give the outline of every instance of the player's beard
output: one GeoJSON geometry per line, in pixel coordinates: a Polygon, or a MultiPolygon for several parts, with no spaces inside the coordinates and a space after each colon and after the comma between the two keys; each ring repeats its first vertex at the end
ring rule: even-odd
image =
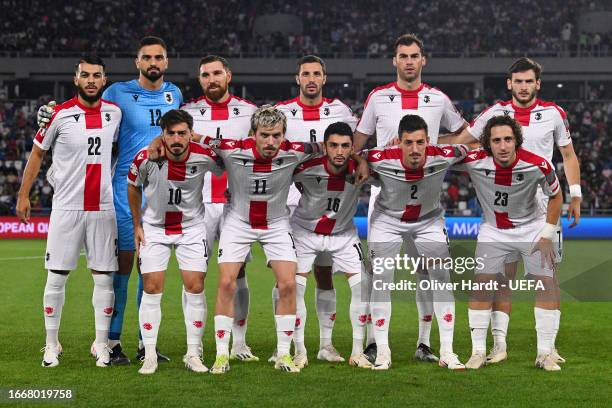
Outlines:
{"type": "Polygon", "coordinates": [[[511,92],[514,99],[518,101],[520,104],[525,105],[529,105],[537,96],[537,90],[535,90],[526,97],[523,97],[519,95],[519,93],[512,90],[511,92]]]}
{"type": "Polygon", "coordinates": [[[226,93],[228,89],[228,84],[226,83],[224,84],[220,84],[214,88],[208,87],[204,92],[206,97],[210,100],[214,102],[216,102],[220,100],[226,93]]]}
{"type": "Polygon", "coordinates": [[[140,71],[143,76],[149,80],[149,81],[154,82],[163,77],[165,73],[165,71],[158,67],[155,68],[157,68],[157,72],[156,73],[152,73],[147,70],[142,70],[140,71]]]}
{"type": "Polygon", "coordinates": [[[179,158],[180,156],[184,154],[187,149],[188,145],[184,146],[180,144],[172,144],[174,145],[170,145],[169,150],[168,148],[169,153],[173,155],[175,158],[179,158]],[[178,153],[177,153],[172,149],[176,147],[179,147],[183,149],[178,153]]]}
{"type": "Polygon", "coordinates": [[[401,80],[409,83],[413,82],[419,78],[420,78],[421,74],[421,68],[416,68],[415,66],[415,69],[412,74],[406,74],[404,70],[400,69],[397,70],[398,75],[401,80]]]}
{"type": "Polygon", "coordinates": [[[80,97],[84,100],[89,103],[94,103],[100,100],[102,92],[102,88],[98,89],[97,93],[93,95],[88,95],[85,91],[85,89],[79,86],[77,86],[77,91],[80,97]]]}
{"type": "Polygon", "coordinates": [[[317,90],[313,92],[308,90],[307,86],[303,86],[302,88],[301,86],[301,92],[303,96],[309,99],[315,99],[321,96],[322,92],[322,87],[317,86],[317,90]]]}

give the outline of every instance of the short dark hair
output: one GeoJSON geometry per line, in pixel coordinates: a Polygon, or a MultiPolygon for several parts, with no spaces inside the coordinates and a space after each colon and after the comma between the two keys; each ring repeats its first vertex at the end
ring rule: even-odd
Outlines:
{"type": "Polygon", "coordinates": [[[397,55],[397,50],[400,45],[409,46],[415,43],[419,47],[421,55],[425,55],[425,51],[424,47],[423,42],[416,34],[412,33],[408,33],[402,35],[396,39],[394,46],[394,51],[397,55]]]}
{"type": "Polygon", "coordinates": [[[79,65],[82,63],[86,63],[94,65],[98,65],[102,66],[104,72],[105,68],[105,64],[101,58],[95,54],[86,54],[82,56],[81,57],[75,65],[75,74],[79,69],[79,65]]]}
{"type": "Polygon", "coordinates": [[[299,74],[302,65],[308,63],[318,63],[321,65],[322,69],[324,75],[326,75],[326,66],[324,61],[320,57],[313,55],[306,55],[299,59],[297,63],[297,74],[299,74]]]}
{"type": "Polygon", "coordinates": [[[480,142],[484,150],[491,155],[492,153],[490,142],[491,138],[491,128],[499,126],[509,126],[512,130],[515,140],[516,149],[520,148],[523,142],[522,127],[514,118],[504,115],[495,116],[488,120],[483,131],[480,142]]]}
{"type": "Polygon", "coordinates": [[[173,109],[166,112],[161,118],[159,123],[162,130],[164,130],[173,125],[183,123],[187,123],[190,130],[194,129],[193,128],[193,119],[191,115],[187,112],[183,110],[173,109]]]}
{"type": "Polygon", "coordinates": [[[351,128],[347,123],[343,122],[336,122],[329,125],[326,129],[324,133],[324,142],[327,142],[330,136],[334,134],[342,136],[349,136],[352,143],[353,139],[353,132],[351,128]]]}
{"type": "Polygon", "coordinates": [[[144,47],[146,46],[153,45],[160,45],[163,49],[167,51],[167,47],[165,41],[159,37],[153,36],[146,36],[141,39],[139,43],[138,52],[144,47]]]}
{"type": "Polygon", "coordinates": [[[428,135],[428,127],[426,122],[422,117],[417,115],[408,114],[403,116],[399,124],[398,131],[398,135],[400,140],[404,132],[412,133],[418,130],[424,130],[426,135],[428,135]]]}
{"type": "Polygon", "coordinates": [[[512,78],[512,74],[520,72],[525,72],[529,70],[533,70],[535,74],[537,80],[539,81],[542,70],[542,66],[538,63],[531,59],[526,57],[521,57],[515,61],[508,69],[508,78],[512,78]]]}
{"type": "Polygon", "coordinates": [[[199,67],[200,67],[205,64],[208,64],[214,62],[220,62],[225,70],[227,71],[231,71],[230,69],[229,62],[224,58],[220,56],[214,55],[207,55],[200,60],[199,67]]]}

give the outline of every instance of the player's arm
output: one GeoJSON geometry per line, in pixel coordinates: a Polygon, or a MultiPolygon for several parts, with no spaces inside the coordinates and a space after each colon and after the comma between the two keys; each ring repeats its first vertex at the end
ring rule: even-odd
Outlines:
{"type": "MultiPolygon", "coordinates": [[[[469,145],[474,144],[478,144],[478,139],[473,136],[468,130],[467,122],[465,125],[456,132],[447,134],[439,135],[437,144],[464,144],[469,145]]],[[[471,149],[475,147],[470,146],[471,149]]]]}
{"type": "Polygon", "coordinates": [[[569,228],[573,228],[579,223],[581,212],[581,204],[582,198],[580,180],[580,167],[572,142],[567,145],[558,147],[562,155],[565,174],[569,185],[571,200],[569,206],[567,218],[568,222],[573,216],[573,221],[569,228]]]}
{"type": "Polygon", "coordinates": [[[559,220],[563,203],[563,198],[560,189],[554,195],[549,197],[546,216],[546,223],[540,233],[540,237],[532,252],[541,251],[542,261],[541,266],[544,267],[547,263],[549,267],[554,268],[556,256],[553,247],[553,241],[554,237],[557,232],[557,224],[559,220]]]}
{"type": "Polygon", "coordinates": [[[31,207],[29,196],[34,181],[38,175],[40,170],[41,164],[46,152],[35,144],[34,144],[23,173],[22,182],[18,193],[18,197],[16,207],[16,213],[20,220],[25,223],[29,223],[31,207]]]}
{"type": "Polygon", "coordinates": [[[356,162],[357,166],[355,172],[355,179],[356,185],[360,185],[366,182],[370,176],[370,171],[367,160],[363,158],[360,154],[353,152],[350,157],[356,162]]]}
{"type": "Polygon", "coordinates": [[[145,245],[144,232],[141,221],[142,192],[142,188],[133,184],[128,183],[128,198],[129,206],[131,211],[134,229],[134,238],[136,251],[137,257],[139,253],[140,244],[145,245]]]}
{"type": "Polygon", "coordinates": [[[361,151],[365,146],[368,140],[371,136],[361,132],[357,131],[355,131],[353,136],[353,140],[354,150],[357,152],[361,151]]]}

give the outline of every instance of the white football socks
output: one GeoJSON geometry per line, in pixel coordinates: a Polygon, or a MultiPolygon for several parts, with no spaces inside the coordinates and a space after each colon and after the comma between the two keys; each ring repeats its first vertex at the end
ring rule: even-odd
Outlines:
{"type": "Polygon", "coordinates": [[[246,345],[246,340],[247,322],[249,310],[250,292],[249,294],[248,283],[246,277],[235,280],[237,285],[234,298],[234,320],[232,330],[232,347],[241,346],[246,345]]]}
{"type": "Polygon", "coordinates": [[[143,291],[143,294],[139,311],[139,317],[140,329],[142,337],[142,342],[145,349],[145,358],[157,358],[156,347],[157,339],[162,316],[161,309],[161,305],[162,293],[156,294],[150,294],[143,291]]]}
{"type": "Polygon", "coordinates": [[[416,301],[418,316],[418,327],[419,333],[417,342],[417,346],[422,343],[429,347],[430,345],[430,336],[433,316],[434,312],[433,297],[433,291],[429,289],[427,290],[420,289],[420,281],[425,280],[429,277],[427,273],[418,272],[416,273],[417,279],[416,301]]]}
{"type": "Polygon", "coordinates": [[[554,343],[553,342],[556,335],[556,330],[557,310],[550,310],[534,307],[535,325],[537,336],[537,349],[538,355],[546,354],[550,354],[552,351],[554,343]]]}
{"type": "Polygon", "coordinates": [[[502,350],[506,350],[507,346],[506,340],[507,336],[509,321],[509,315],[502,311],[493,311],[491,314],[491,330],[494,342],[494,347],[502,350]]]}
{"type": "Polygon", "coordinates": [[[65,287],[68,275],[59,274],[48,271],[47,279],[44,291],[43,304],[44,317],[46,332],[46,345],[51,346],[57,346],[59,342],[58,339],[58,333],[60,326],[62,310],[65,300],[65,287]]]}
{"type": "Polygon", "coordinates": [[[363,301],[362,295],[361,274],[357,274],[352,276],[348,279],[348,283],[351,290],[351,298],[349,312],[353,335],[353,342],[351,355],[358,355],[363,352],[364,334],[364,330],[367,319],[367,303],[363,301]]]}
{"type": "Polygon", "coordinates": [[[289,354],[290,350],[291,342],[293,338],[293,333],[295,329],[295,325],[296,315],[275,315],[276,328],[277,334],[277,356],[281,357],[287,354],[289,354]]]}
{"type": "Polygon", "coordinates": [[[217,356],[224,355],[229,355],[229,344],[233,322],[233,318],[228,316],[222,315],[216,315],[214,318],[216,350],[217,356]]]}
{"type": "Polygon", "coordinates": [[[112,274],[94,274],[93,277],[94,285],[92,298],[92,302],[94,309],[96,335],[95,342],[99,344],[107,344],[110,324],[113,313],[114,302],[115,294],[114,296],[113,279],[112,274]]]}
{"type": "Polygon", "coordinates": [[[185,291],[184,296],[185,301],[183,305],[184,320],[186,329],[187,351],[187,355],[193,355],[200,356],[201,351],[200,348],[207,318],[207,312],[206,297],[204,291],[200,293],[189,293],[185,291]]]}
{"type": "Polygon", "coordinates": [[[336,315],[336,293],[335,289],[327,290],[316,288],[315,292],[316,300],[316,309],[319,322],[320,336],[320,349],[332,344],[332,336],[336,315]]]}
{"type": "Polygon", "coordinates": [[[307,278],[300,275],[296,275],[296,319],[294,336],[295,352],[306,352],[304,340],[306,317],[307,319],[307,311],[305,303],[305,295],[307,284],[307,278]]]}
{"type": "Polygon", "coordinates": [[[483,310],[468,309],[469,326],[471,330],[472,348],[472,354],[481,353],[486,353],[486,342],[487,334],[491,313],[491,309],[483,310]]]}

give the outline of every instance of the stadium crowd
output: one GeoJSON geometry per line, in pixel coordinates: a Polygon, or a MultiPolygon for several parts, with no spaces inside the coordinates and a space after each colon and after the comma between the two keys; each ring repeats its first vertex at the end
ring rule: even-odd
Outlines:
{"type": "Polygon", "coordinates": [[[166,12],[164,3],[159,1],[119,1],[89,2],[65,1],[60,5],[53,2],[38,2],[34,8],[29,1],[0,0],[3,16],[0,25],[0,51],[17,51],[26,55],[44,52],[96,50],[100,53],[116,52],[131,53],[134,39],[154,33],[166,39],[171,53],[208,51],[231,56],[242,55],[265,56],[318,54],[324,56],[365,56],[373,58],[389,56],[390,43],[403,31],[419,31],[431,54],[460,56],[481,55],[512,55],[528,53],[536,55],[606,55],[611,51],[612,33],[590,33],[579,31],[577,20],[581,11],[605,10],[607,2],[602,0],[553,0],[546,2],[518,0],[510,7],[503,3],[478,0],[442,1],[394,0],[379,2],[370,0],[361,2],[309,0],[295,4],[279,0],[264,2],[253,0],[208,1],[202,2],[191,0],[172,3],[171,13],[166,12]],[[302,32],[286,35],[270,30],[258,33],[254,29],[257,17],[277,13],[297,16],[302,22],[302,32]]]}
{"type": "MultiPolygon", "coordinates": [[[[576,152],[581,164],[583,200],[582,206],[584,211],[591,214],[612,210],[612,129],[612,101],[570,101],[559,103],[567,110],[576,152]]],[[[16,194],[20,185],[22,171],[32,146],[36,128],[36,108],[44,101],[14,102],[0,99],[0,215],[15,215],[16,194]]],[[[458,215],[481,215],[475,192],[467,176],[456,173],[449,173],[446,180],[443,201],[447,209],[452,210],[458,215]]],[[[45,171],[50,164],[50,154],[43,163],[42,170],[32,189],[31,198],[33,212],[39,214],[49,214],[53,191],[45,177],[45,171]]],[[[557,151],[554,158],[560,179],[564,181],[563,163],[557,151]]],[[[468,121],[488,105],[483,101],[475,104],[474,115],[464,114],[468,121]]],[[[368,202],[367,197],[359,202],[357,215],[366,215],[368,202]]],[[[360,103],[348,101],[358,114],[361,110],[360,103]]]]}

